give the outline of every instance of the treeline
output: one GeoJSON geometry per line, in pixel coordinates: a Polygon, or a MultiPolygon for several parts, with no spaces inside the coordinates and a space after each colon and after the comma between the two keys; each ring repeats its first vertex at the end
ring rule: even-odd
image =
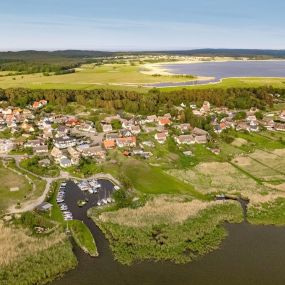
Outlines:
{"type": "Polygon", "coordinates": [[[23,107],[31,103],[36,100],[45,99],[49,102],[49,106],[65,106],[69,103],[74,102],[87,107],[98,108],[103,108],[109,110],[124,110],[131,113],[146,114],[157,113],[163,109],[163,111],[172,110],[174,106],[178,106],[182,103],[187,104],[194,103],[200,106],[204,101],[208,101],[215,106],[225,106],[229,108],[247,109],[252,107],[256,107],[263,110],[267,106],[272,106],[274,101],[275,94],[279,94],[281,97],[285,97],[285,89],[276,89],[268,87],[261,87],[259,88],[240,88],[218,89],[202,89],[198,90],[192,89],[187,90],[185,89],[169,92],[164,92],[157,89],[152,89],[146,94],[142,94],[134,91],[112,90],[105,89],[89,90],[55,90],[11,89],[0,89],[0,101],[5,101],[11,105],[23,107]]]}
{"type": "Polygon", "coordinates": [[[49,63],[38,63],[34,62],[16,61],[3,61],[1,62],[0,63],[0,71],[14,71],[21,74],[43,73],[54,72],[57,74],[62,74],[79,66],[79,63],[68,63],[70,64],[62,63],[55,64],[49,63]]]}

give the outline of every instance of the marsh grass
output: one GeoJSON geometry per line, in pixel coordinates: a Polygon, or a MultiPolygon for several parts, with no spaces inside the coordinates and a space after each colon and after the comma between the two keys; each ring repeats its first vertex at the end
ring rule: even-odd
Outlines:
{"type": "Polygon", "coordinates": [[[221,225],[224,221],[233,222],[241,222],[243,218],[241,208],[239,204],[235,202],[224,202],[199,210],[196,215],[189,217],[184,221],[177,209],[172,211],[176,212],[176,222],[174,223],[173,219],[167,222],[169,215],[168,211],[161,213],[159,207],[152,208],[152,212],[157,212],[154,216],[159,215],[161,224],[157,224],[150,219],[150,213],[141,209],[136,209],[137,213],[130,212],[131,215],[143,215],[146,217],[134,218],[129,215],[129,219],[137,226],[127,226],[123,223],[119,224],[116,216],[117,212],[120,216],[120,210],[109,216],[103,218],[93,215],[93,218],[105,234],[109,241],[115,257],[118,261],[124,264],[131,264],[134,262],[145,260],[166,261],[171,261],[177,263],[186,263],[219,247],[220,244],[227,234],[225,230],[221,225]],[[135,224],[141,220],[143,221],[140,227],[135,224]]]}

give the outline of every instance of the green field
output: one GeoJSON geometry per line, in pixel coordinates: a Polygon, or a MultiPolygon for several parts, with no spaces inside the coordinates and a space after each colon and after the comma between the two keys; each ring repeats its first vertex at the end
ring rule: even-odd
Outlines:
{"type": "MultiPolygon", "coordinates": [[[[162,82],[180,82],[191,80],[182,76],[154,76],[141,73],[140,71],[144,65],[117,64],[107,64],[99,66],[95,66],[93,63],[88,65],[84,65],[77,69],[75,73],[60,75],[55,75],[45,76],[42,74],[38,74],[16,75],[0,77],[0,88],[13,88],[17,87],[37,89],[84,89],[88,90],[102,88],[143,91],[142,92],[149,90],[141,85],[162,82]]],[[[198,86],[194,86],[182,87],[185,88],[218,88],[241,87],[248,87],[271,86],[278,88],[285,88],[285,78],[228,78],[217,84],[210,84],[198,86]]],[[[177,89],[181,89],[181,87],[173,87],[171,88],[163,88],[163,90],[168,91],[177,89]]],[[[6,71],[3,75],[8,73],[6,71]]]]}
{"type": "Polygon", "coordinates": [[[170,82],[175,81],[179,82],[189,80],[175,75],[175,79],[171,76],[158,76],[147,75],[140,72],[141,66],[135,66],[124,64],[109,64],[104,66],[85,65],[77,69],[75,73],[63,75],[55,75],[45,76],[42,74],[34,74],[0,77],[0,88],[8,88],[15,87],[49,89],[96,89],[104,87],[112,88],[133,89],[139,89],[140,85],[149,83],[166,82],[170,82]]]}
{"type": "Polygon", "coordinates": [[[1,161],[0,163],[0,213],[3,213],[8,207],[24,200],[27,195],[32,191],[32,187],[24,176],[20,175],[13,171],[4,167],[1,161]],[[13,191],[13,187],[14,188],[16,188],[14,190],[18,190],[17,191],[13,191]]]}
{"type": "Polygon", "coordinates": [[[169,175],[165,172],[159,167],[150,165],[141,161],[130,158],[125,158],[118,154],[119,163],[115,164],[106,164],[103,168],[104,172],[107,172],[118,178],[122,181],[127,181],[127,183],[135,189],[143,193],[152,194],[183,194],[181,193],[192,195],[196,197],[202,197],[191,185],[183,182],[176,178],[169,175]]]}

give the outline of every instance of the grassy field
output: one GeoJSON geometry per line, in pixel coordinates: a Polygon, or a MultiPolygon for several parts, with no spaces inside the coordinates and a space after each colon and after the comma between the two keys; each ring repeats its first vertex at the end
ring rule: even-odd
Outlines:
{"type": "Polygon", "coordinates": [[[269,189],[266,187],[259,184],[253,179],[237,169],[229,163],[225,162],[210,162],[208,163],[201,163],[191,169],[185,170],[171,170],[168,172],[172,175],[190,183],[194,186],[196,190],[201,192],[205,194],[210,193],[219,193],[236,194],[245,196],[249,196],[253,193],[259,193],[269,189]]]}
{"type": "MultiPolygon", "coordinates": [[[[212,83],[203,85],[189,86],[184,87],[184,88],[189,89],[193,89],[193,88],[197,89],[222,88],[249,88],[267,86],[271,86],[275,88],[285,88],[285,78],[265,78],[259,77],[255,78],[246,77],[242,78],[226,78],[221,81],[222,82],[216,83],[212,83]]],[[[173,91],[179,89],[181,89],[181,87],[166,87],[168,88],[163,88],[164,91],[173,91]]]]}
{"type": "Polygon", "coordinates": [[[110,163],[106,164],[103,168],[103,171],[111,174],[115,177],[117,177],[121,180],[127,180],[128,183],[137,190],[143,193],[150,194],[187,194],[192,195],[196,197],[202,198],[202,195],[195,191],[193,187],[189,184],[183,182],[176,178],[169,175],[165,172],[159,167],[153,166],[141,161],[130,158],[126,158],[121,155],[117,153],[116,156],[118,163],[114,164],[110,163]]]}
{"type": "Polygon", "coordinates": [[[82,222],[77,220],[73,220],[68,223],[71,232],[74,239],[79,247],[85,252],[94,257],[99,255],[98,254],[98,253],[96,245],[92,234],[87,226],[82,222]]]}
{"type": "Polygon", "coordinates": [[[140,66],[133,66],[125,64],[110,64],[101,66],[88,65],[84,65],[80,68],[75,73],[63,75],[55,75],[45,76],[42,74],[35,74],[0,77],[0,88],[22,87],[27,88],[54,89],[95,89],[105,87],[112,88],[124,87],[125,90],[128,86],[131,89],[138,89],[138,86],[144,84],[160,82],[171,82],[175,81],[179,82],[189,80],[178,76],[157,76],[147,75],[140,72],[140,66]]]}
{"type": "Polygon", "coordinates": [[[72,251],[71,245],[68,241],[66,235],[58,229],[53,230],[50,234],[33,235],[30,229],[19,226],[5,225],[1,221],[0,226],[0,249],[2,253],[0,256],[0,284],[25,284],[29,285],[36,284],[43,284],[52,280],[66,271],[75,267],[77,263],[76,259],[72,251]]]}
{"type": "Polygon", "coordinates": [[[250,223],[254,224],[273,225],[285,225],[285,199],[283,198],[277,198],[276,200],[263,203],[255,204],[251,204],[249,208],[248,209],[247,219],[250,223]]]}
{"type": "Polygon", "coordinates": [[[93,218],[103,231],[110,242],[115,258],[120,262],[124,264],[130,264],[137,261],[146,260],[154,260],[159,261],[168,260],[178,263],[183,263],[188,262],[217,248],[226,235],[226,231],[220,225],[223,221],[236,222],[242,222],[242,213],[240,205],[234,202],[216,203],[214,205],[210,203],[206,206],[201,206],[201,202],[178,202],[166,204],[165,199],[160,199],[155,201],[157,207],[151,207],[148,203],[141,208],[133,209],[124,209],[114,212],[107,213],[100,216],[92,215],[93,218]],[[126,225],[125,217],[126,211],[130,214],[129,217],[130,224],[126,225]],[[183,217],[181,220],[181,212],[179,206],[188,209],[186,214],[182,213],[183,217]],[[169,221],[169,214],[174,213],[173,217],[169,221]]]}
{"type": "Polygon", "coordinates": [[[30,185],[27,179],[23,176],[18,174],[11,170],[4,167],[1,161],[0,162],[0,213],[4,213],[7,208],[12,205],[14,205],[24,200],[26,196],[30,194],[32,190],[32,185],[30,185]],[[16,191],[13,191],[13,188],[15,188],[16,191]]]}
{"type": "MultiPolygon", "coordinates": [[[[76,73],[61,75],[55,75],[45,76],[41,74],[16,75],[0,77],[0,88],[8,88],[17,87],[39,89],[86,89],[86,90],[102,88],[118,89],[142,91],[143,92],[149,89],[141,86],[147,84],[163,82],[182,82],[191,80],[182,76],[154,76],[141,73],[140,70],[144,67],[141,65],[134,66],[129,64],[108,64],[100,66],[94,66],[93,64],[89,64],[77,69],[76,73]]],[[[247,87],[272,86],[278,88],[285,88],[285,78],[229,78],[222,80],[221,83],[196,86],[189,86],[184,88],[218,88],[241,87],[247,87]]],[[[177,89],[181,89],[181,87],[172,87],[170,88],[162,88],[166,91],[169,91],[177,89]]]]}

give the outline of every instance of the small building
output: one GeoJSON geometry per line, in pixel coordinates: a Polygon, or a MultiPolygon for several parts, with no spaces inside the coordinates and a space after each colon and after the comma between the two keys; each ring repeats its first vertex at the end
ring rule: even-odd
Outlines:
{"type": "Polygon", "coordinates": [[[167,134],[163,132],[161,133],[156,133],[155,135],[155,139],[156,139],[158,143],[162,144],[166,142],[167,138],[167,134]]]}
{"type": "Polygon", "coordinates": [[[103,143],[105,149],[107,150],[112,149],[116,147],[116,143],[115,140],[111,139],[107,139],[109,140],[105,140],[103,143]]]}
{"type": "Polygon", "coordinates": [[[112,125],[110,124],[103,124],[102,127],[103,132],[106,133],[113,131],[112,130],[112,125]]]}
{"type": "Polygon", "coordinates": [[[47,145],[43,145],[41,146],[37,146],[33,148],[33,153],[36,155],[47,155],[48,153],[48,147],[47,145]]]}
{"type": "Polygon", "coordinates": [[[205,135],[197,135],[199,136],[195,136],[195,142],[198,144],[204,144],[208,142],[207,136],[205,135]]]}
{"type": "Polygon", "coordinates": [[[59,162],[60,166],[64,168],[70,167],[72,164],[71,160],[64,156],[62,157],[61,158],[59,162]]]}
{"type": "Polygon", "coordinates": [[[191,144],[195,144],[195,142],[196,142],[194,137],[192,136],[194,135],[181,135],[177,137],[176,136],[175,141],[178,142],[176,143],[180,145],[181,144],[185,144],[189,145],[191,144]]]}
{"type": "Polygon", "coordinates": [[[116,141],[116,143],[119,148],[128,147],[135,147],[136,145],[136,137],[133,136],[131,137],[118,138],[116,141]]]}
{"type": "Polygon", "coordinates": [[[52,204],[47,202],[45,202],[41,203],[38,207],[37,205],[36,210],[40,211],[41,212],[47,212],[51,210],[53,206],[52,204]]]}

